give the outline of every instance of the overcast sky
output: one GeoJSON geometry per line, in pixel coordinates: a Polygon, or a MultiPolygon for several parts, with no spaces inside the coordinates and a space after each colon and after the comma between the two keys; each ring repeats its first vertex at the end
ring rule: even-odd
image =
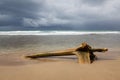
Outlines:
{"type": "Polygon", "coordinates": [[[43,29],[48,30],[120,30],[120,0],[0,0],[0,30],[45,30],[43,29]]]}

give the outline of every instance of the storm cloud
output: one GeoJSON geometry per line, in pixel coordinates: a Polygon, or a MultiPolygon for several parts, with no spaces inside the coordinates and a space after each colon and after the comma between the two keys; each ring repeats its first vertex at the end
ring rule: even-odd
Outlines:
{"type": "Polygon", "coordinates": [[[50,30],[59,29],[64,30],[68,29],[73,30],[120,30],[120,7],[120,1],[118,0],[18,0],[20,1],[14,0],[0,0],[0,30],[30,30],[37,29],[35,30],[41,29],[39,30],[44,29],[50,30]]]}

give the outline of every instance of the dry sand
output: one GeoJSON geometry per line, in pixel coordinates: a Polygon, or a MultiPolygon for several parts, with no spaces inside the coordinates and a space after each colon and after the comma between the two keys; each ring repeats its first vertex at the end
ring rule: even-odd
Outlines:
{"type": "Polygon", "coordinates": [[[1,55],[0,58],[0,80],[120,80],[120,56],[119,51],[114,52],[116,51],[110,52],[110,51],[106,53],[96,53],[99,59],[91,64],[78,64],[75,56],[59,57],[46,58],[34,60],[25,59],[22,54],[18,55],[18,54],[6,55],[1,55]]]}

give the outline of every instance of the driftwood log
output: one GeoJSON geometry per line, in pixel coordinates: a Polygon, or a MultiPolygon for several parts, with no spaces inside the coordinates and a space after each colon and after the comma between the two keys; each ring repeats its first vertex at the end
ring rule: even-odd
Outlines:
{"type": "Polygon", "coordinates": [[[109,50],[106,48],[92,48],[91,46],[84,42],[85,43],[82,43],[79,47],[65,50],[59,51],[50,52],[44,53],[35,54],[26,56],[26,58],[32,58],[32,59],[44,57],[57,56],[63,56],[72,55],[76,55],[78,58],[78,63],[91,63],[98,58],[96,56],[94,53],[95,52],[104,52],[109,50]]]}

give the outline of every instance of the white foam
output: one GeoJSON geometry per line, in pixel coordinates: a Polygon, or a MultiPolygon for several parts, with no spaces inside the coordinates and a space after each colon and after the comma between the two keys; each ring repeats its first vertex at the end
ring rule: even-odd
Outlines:
{"type": "Polygon", "coordinates": [[[120,34],[120,31],[0,31],[0,35],[82,35],[95,34],[120,34]]]}

